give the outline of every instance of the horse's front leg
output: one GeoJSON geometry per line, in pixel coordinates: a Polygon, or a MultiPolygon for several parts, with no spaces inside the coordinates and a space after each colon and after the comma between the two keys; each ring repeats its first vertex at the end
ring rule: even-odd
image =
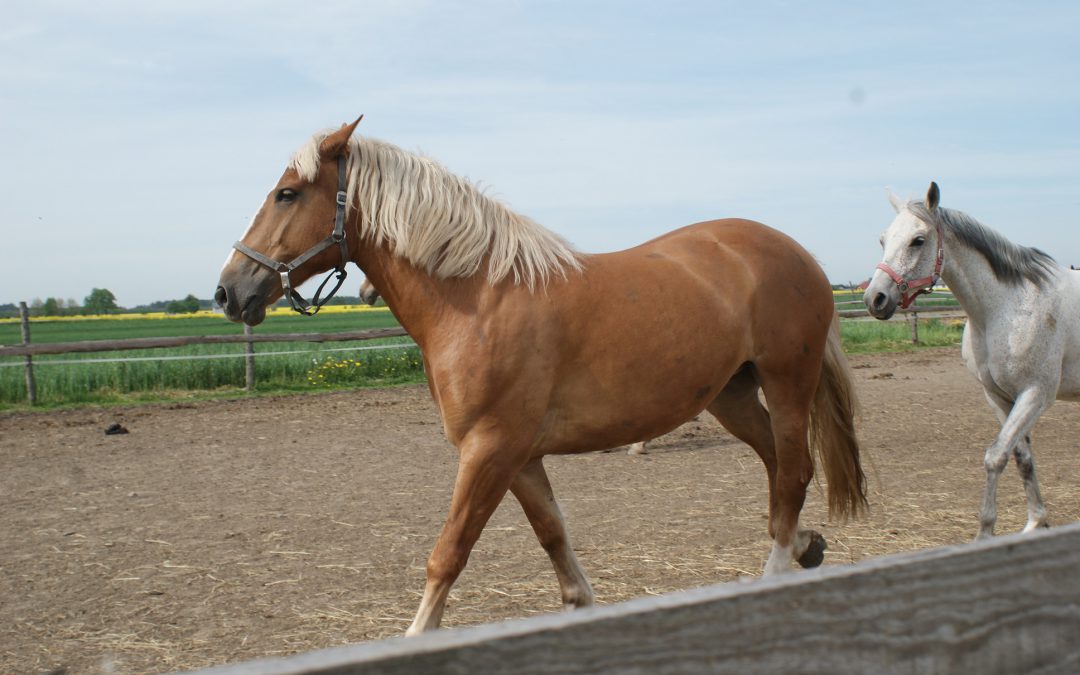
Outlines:
{"type": "Polygon", "coordinates": [[[414,635],[437,628],[440,623],[450,589],[464,568],[473,547],[490,517],[506,493],[525,460],[510,452],[505,452],[505,446],[490,439],[475,439],[462,442],[458,471],[448,516],[427,563],[424,594],[413,622],[407,630],[405,635],[414,635]]]}
{"type": "Polygon", "coordinates": [[[1030,435],[1025,435],[1017,445],[1014,455],[1016,464],[1023,481],[1027,501],[1028,519],[1022,532],[1029,532],[1036,529],[1049,527],[1049,520],[1037,479],[1034,459],[1031,449],[1030,435]]]}
{"type": "MultiPolygon", "coordinates": [[[[1031,445],[1030,434],[1025,434],[1016,444],[1013,454],[1017,467],[1023,481],[1027,501],[1028,519],[1023,531],[1028,532],[1038,528],[1044,528],[1049,526],[1046,509],[1039,487],[1031,445]]],[[[1000,423],[1004,424],[1012,409],[1013,404],[1005,398],[987,391],[985,395],[998,417],[1000,423]]]]}
{"type": "Polygon", "coordinates": [[[1053,403],[1039,388],[1029,388],[1021,393],[1008,409],[1007,402],[988,397],[998,410],[1004,413],[1008,410],[995,442],[987,449],[984,458],[987,480],[979,518],[980,525],[976,540],[993,536],[997,516],[996,505],[997,482],[1011,454],[1017,453],[1017,462],[1024,480],[1028,498],[1029,522],[1025,530],[1033,529],[1032,519],[1045,521],[1045,513],[1034,472],[1034,465],[1028,446],[1020,447],[1039,417],[1053,403]],[[1026,454],[1027,463],[1025,467],[1021,457],[1026,454]],[[1034,496],[1038,503],[1032,501],[1034,496]]]}

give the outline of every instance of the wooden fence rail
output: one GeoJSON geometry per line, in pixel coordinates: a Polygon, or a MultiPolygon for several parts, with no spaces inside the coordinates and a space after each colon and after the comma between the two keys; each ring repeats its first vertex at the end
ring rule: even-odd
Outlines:
{"type": "MultiPolygon", "coordinates": [[[[30,323],[25,303],[21,303],[22,345],[0,345],[0,357],[24,357],[28,400],[31,406],[36,404],[36,389],[33,371],[32,356],[179,347],[192,345],[215,344],[245,344],[245,359],[246,387],[251,390],[254,385],[254,344],[266,342],[309,342],[358,341],[382,338],[406,336],[407,332],[401,327],[371,329],[330,333],[289,333],[255,334],[246,326],[243,334],[207,336],[155,337],[31,344],[30,339],[30,323]]],[[[918,344],[918,314],[940,313],[963,317],[963,311],[957,306],[914,307],[897,311],[895,318],[899,319],[911,315],[912,342],[918,344]]],[[[868,318],[864,308],[847,310],[838,309],[840,318],[868,318]]]]}
{"type": "Polygon", "coordinates": [[[392,327],[331,333],[287,333],[245,334],[205,336],[163,337],[133,338],[110,340],[99,340],[0,346],[0,356],[28,356],[160,348],[205,344],[230,344],[276,342],[309,342],[358,341],[408,335],[404,328],[392,327]]]}
{"type": "MultiPolygon", "coordinates": [[[[939,306],[938,305],[921,307],[913,306],[906,309],[897,309],[894,316],[899,317],[911,314],[938,313],[943,313],[964,314],[963,309],[957,305],[951,306],[939,306]]],[[[865,308],[846,310],[838,309],[838,313],[841,318],[865,318],[869,316],[865,308]]]]}
{"type": "MultiPolygon", "coordinates": [[[[407,331],[398,327],[331,333],[284,333],[202,336],[162,337],[133,338],[109,340],[100,340],[12,345],[0,345],[0,357],[51,355],[70,353],[81,353],[174,347],[203,344],[233,344],[271,342],[310,342],[353,341],[402,336],[407,336],[407,331]]],[[[897,309],[896,317],[911,314],[934,313],[949,313],[963,315],[959,307],[934,307],[897,309]]],[[[861,318],[867,316],[866,310],[839,310],[840,318],[861,318]]]]}
{"type": "Polygon", "coordinates": [[[736,582],[572,612],[316,651],[282,659],[259,660],[201,671],[202,675],[364,675],[382,674],[659,673],[885,673],[916,674],[951,673],[1080,673],[1080,523],[1049,530],[873,559],[850,566],[833,566],[745,583],[736,582]]]}

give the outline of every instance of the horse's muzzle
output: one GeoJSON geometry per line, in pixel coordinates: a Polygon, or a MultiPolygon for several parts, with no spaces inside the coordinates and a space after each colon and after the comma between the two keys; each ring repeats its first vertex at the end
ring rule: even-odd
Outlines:
{"type": "Polygon", "coordinates": [[[880,291],[875,291],[869,288],[864,295],[864,303],[870,315],[880,320],[886,320],[892,317],[897,308],[897,302],[888,293],[880,291]]]}
{"type": "Polygon", "coordinates": [[[250,326],[258,325],[266,318],[267,294],[256,291],[252,292],[239,291],[237,287],[229,285],[223,282],[217,286],[214,295],[215,302],[222,308],[226,318],[234,322],[242,322],[250,326]]]}

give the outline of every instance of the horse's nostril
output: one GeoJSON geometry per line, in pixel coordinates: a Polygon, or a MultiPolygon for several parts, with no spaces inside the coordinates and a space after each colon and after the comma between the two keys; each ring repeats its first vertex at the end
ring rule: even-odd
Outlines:
{"type": "Polygon", "coordinates": [[[879,292],[875,297],[873,303],[874,308],[879,310],[883,308],[887,302],[887,298],[885,294],[879,292]]]}
{"type": "Polygon", "coordinates": [[[214,297],[215,302],[221,307],[224,308],[228,300],[228,296],[226,290],[222,286],[218,286],[215,292],[214,297]]]}

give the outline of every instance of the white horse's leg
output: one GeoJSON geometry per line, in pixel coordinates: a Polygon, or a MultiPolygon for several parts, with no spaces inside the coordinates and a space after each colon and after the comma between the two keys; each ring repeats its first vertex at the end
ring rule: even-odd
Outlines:
{"type": "Polygon", "coordinates": [[[638,455],[647,454],[646,446],[647,440],[642,442],[634,443],[629,448],[627,454],[632,455],[638,455]]]}
{"type": "MultiPolygon", "coordinates": [[[[1025,434],[1017,443],[1014,452],[1014,458],[1019,472],[1023,480],[1028,510],[1028,520],[1023,531],[1028,532],[1038,528],[1044,528],[1049,526],[1045,505],[1041,495],[1035,469],[1035,465],[1031,447],[1030,435],[1025,434]]],[[[988,392],[984,392],[987,399],[998,418],[1000,423],[1004,424],[1012,408],[1012,403],[1001,397],[988,392]]]]}
{"type": "MultiPolygon", "coordinates": [[[[996,493],[998,480],[1011,455],[1018,450],[1018,446],[1029,433],[1040,415],[1053,403],[1038,388],[1031,388],[1022,392],[1013,403],[1003,423],[995,442],[987,449],[983,461],[987,472],[987,481],[980,513],[980,527],[976,539],[980,539],[992,536],[996,519],[996,493]]],[[[1033,462],[1031,468],[1031,481],[1035,481],[1033,462]]],[[[1029,518],[1031,506],[1029,500],[1029,518]]],[[[995,409],[1000,409],[995,402],[995,409]]],[[[1025,475],[1025,485],[1028,480],[1025,475]]]]}
{"type": "Polygon", "coordinates": [[[530,461],[518,474],[510,488],[520,503],[541,545],[548,553],[555,570],[560,587],[564,608],[569,609],[592,606],[594,599],[592,587],[569,542],[563,517],[553,493],[540,457],[530,461]]]}
{"type": "Polygon", "coordinates": [[[1040,490],[1036,475],[1035,464],[1030,445],[1030,437],[1026,435],[1018,444],[1014,456],[1017,467],[1023,479],[1028,509],[1028,520],[1022,532],[1029,532],[1035,529],[1049,527],[1049,523],[1046,509],[1040,490]]]}

